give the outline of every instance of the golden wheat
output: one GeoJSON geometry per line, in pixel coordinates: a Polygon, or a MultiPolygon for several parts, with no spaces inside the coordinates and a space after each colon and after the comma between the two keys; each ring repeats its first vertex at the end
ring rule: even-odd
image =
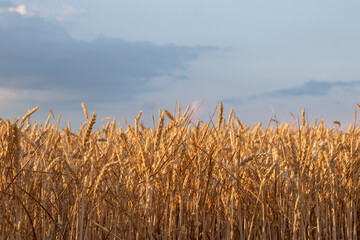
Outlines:
{"type": "MultiPolygon", "coordinates": [[[[327,128],[322,119],[311,126],[302,110],[301,125],[295,123],[277,124],[264,126],[260,123],[247,125],[241,122],[232,109],[226,122],[223,116],[223,106],[220,102],[216,126],[211,120],[207,123],[199,120],[191,122],[195,113],[188,106],[182,115],[180,104],[174,114],[165,110],[159,111],[158,124],[152,128],[145,127],[141,119],[141,111],[135,119],[134,126],[125,125],[124,131],[114,120],[98,130],[94,130],[96,116],[94,112],[88,119],[86,107],[82,104],[87,123],[82,124],[77,134],[71,128],[70,123],[62,130],[58,130],[61,114],[56,124],[32,122],[28,119],[38,108],[31,110],[19,121],[0,120],[0,235],[2,239],[358,239],[359,235],[360,159],[360,129],[355,123],[342,132],[340,122],[334,122],[339,128],[327,128]],[[166,124],[165,115],[171,120],[166,124]]],[[[50,109],[50,117],[55,118],[50,109]]]]}

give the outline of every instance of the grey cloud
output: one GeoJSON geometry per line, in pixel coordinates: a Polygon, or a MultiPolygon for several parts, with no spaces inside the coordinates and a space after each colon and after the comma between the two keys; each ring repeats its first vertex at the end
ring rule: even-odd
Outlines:
{"type": "Polygon", "coordinates": [[[228,105],[233,104],[240,105],[246,102],[246,101],[243,97],[242,99],[238,98],[225,98],[227,99],[218,100],[218,102],[222,101],[225,104],[230,104],[228,105]]]}
{"type": "Polygon", "coordinates": [[[304,96],[325,96],[329,95],[331,89],[339,87],[343,87],[352,88],[360,85],[360,81],[356,81],[346,82],[342,81],[332,82],[322,81],[310,80],[301,85],[296,87],[276,90],[270,92],[266,92],[259,95],[253,95],[241,98],[242,99],[236,98],[230,98],[223,100],[224,103],[235,104],[242,104],[251,101],[261,99],[266,97],[275,98],[286,98],[304,96]]]}
{"type": "Polygon", "coordinates": [[[99,101],[118,101],[131,99],[138,94],[148,91],[155,91],[148,86],[149,81],[154,77],[170,74],[172,70],[182,70],[186,72],[186,61],[193,60],[205,52],[218,50],[214,47],[186,47],[171,45],[155,45],[149,42],[129,42],[124,40],[100,37],[91,42],[74,40],[64,29],[54,22],[49,22],[37,17],[26,18],[15,13],[0,14],[0,74],[0,87],[11,88],[41,89],[64,92],[77,96],[78,100],[99,101]]]}
{"type": "Polygon", "coordinates": [[[282,97],[305,96],[324,96],[329,94],[329,92],[332,88],[339,87],[350,87],[360,85],[360,81],[344,82],[343,81],[331,82],[321,81],[311,80],[306,82],[302,85],[301,86],[292,88],[276,90],[268,93],[265,93],[264,96],[277,97],[282,97]]]}

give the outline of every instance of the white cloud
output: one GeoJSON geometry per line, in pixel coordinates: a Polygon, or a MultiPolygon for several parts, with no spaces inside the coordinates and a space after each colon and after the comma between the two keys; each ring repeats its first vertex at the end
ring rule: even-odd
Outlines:
{"type": "Polygon", "coordinates": [[[71,15],[75,15],[82,14],[83,12],[74,8],[73,6],[69,5],[65,6],[63,6],[59,11],[56,17],[57,20],[59,21],[63,21],[65,20],[67,16],[71,15]]]}
{"type": "Polygon", "coordinates": [[[34,16],[34,12],[30,11],[28,11],[27,7],[24,5],[19,5],[16,7],[9,7],[8,10],[10,12],[16,12],[20,14],[20,15],[27,16],[34,16]]]}
{"type": "Polygon", "coordinates": [[[208,114],[208,109],[203,105],[203,101],[195,100],[191,105],[191,106],[190,110],[194,112],[195,113],[194,118],[197,119],[205,119],[207,117],[206,114],[207,112],[208,114]]]}
{"type": "Polygon", "coordinates": [[[37,4],[30,3],[29,5],[22,4],[17,6],[13,6],[5,8],[0,6],[0,14],[6,12],[17,13],[23,16],[33,17],[35,16],[40,17],[46,19],[54,19],[60,22],[61,22],[65,20],[69,17],[71,16],[84,14],[85,12],[82,11],[77,9],[71,5],[65,5],[61,7],[51,8],[46,7],[37,5],[37,4]]]}

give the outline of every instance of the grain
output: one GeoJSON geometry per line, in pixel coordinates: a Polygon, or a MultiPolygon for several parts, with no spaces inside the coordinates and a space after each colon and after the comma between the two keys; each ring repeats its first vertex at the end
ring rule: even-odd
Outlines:
{"type": "Polygon", "coordinates": [[[21,124],[19,128],[23,128],[22,127],[25,121],[26,120],[34,113],[38,110],[39,106],[38,106],[34,108],[33,109],[28,111],[26,115],[21,119],[21,123],[19,124],[21,124]]]}
{"type": "Polygon", "coordinates": [[[172,121],[175,121],[175,117],[168,111],[165,109],[164,108],[164,112],[167,117],[172,121]]]}
{"type": "Polygon", "coordinates": [[[164,115],[160,110],[159,113],[160,118],[159,116],[159,118],[157,127],[154,141],[155,150],[158,150],[161,138],[161,136],[164,124],[164,115]]]}
{"type": "Polygon", "coordinates": [[[225,122],[223,104],[219,103],[216,125],[211,121],[192,120],[193,112],[189,113],[189,105],[183,114],[179,104],[174,115],[165,110],[159,112],[158,124],[150,129],[141,120],[141,110],[135,119],[134,126],[130,126],[125,122],[125,131],[113,120],[95,132],[96,113],[87,117],[83,106],[84,114],[88,121],[81,126],[76,134],[69,123],[67,127],[59,130],[60,116],[55,126],[50,123],[51,113],[45,124],[29,120],[37,108],[31,110],[20,120],[0,120],[0,234],[5,239],[203,239],[357,239],[360,165],[360,129],[356,121],[345,130],[340,130],[340,122],[333,121],[338,127],[328,128],[322,119],[310,126],[303,109],[301,113],[301,124],[294,118],[292,123],[243,124],[232,109],[225,122]]]}
{"type": "Polygon", "coordinates": [[[83,101],[81,104],[81,105],[83,109],[84,114],[87,120],[88,119],[89,119],[88,115],[88,111],[83,101]]]}
{"type": "Polygon", "coordinates": [[[219,104],[218,118],[217,127],[218,128],[220,128],[223,118],[223,105],[221,101],[219,104]]]}
{"type": "Polygon", "coordinates": [[[95,123],[96,118],[96,114],[94,113],[92,113],[90,117],[90,119],[87,125],[87,128],[86,128],[83,140],[83,145],[85,149],[86,145],[87,144],[90,137],[91,132],[93,127],[95,123]]]}
{"type": "Polygon", "coordinates": [[[302,112],[302,125],[305,126],[305,109],[303,109],[302,112]]]}

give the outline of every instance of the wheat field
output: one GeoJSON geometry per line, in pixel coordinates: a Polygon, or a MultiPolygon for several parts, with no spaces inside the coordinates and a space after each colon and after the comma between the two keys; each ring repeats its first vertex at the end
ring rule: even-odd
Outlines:
{"type": "Polygon", "coordinates": [[[54,116],[50,109],[49,118],[44,124],[30,121],[30,117],[38,108],[31,110],[23,117],[12,121],[0,119],[0,203],[0,239],[359,239],[359,222],[360,130],[355,121],[346,132],[337,127],[328,128],[321,119],[310,125],[303,110],[301,120],[286,124],[279,124],[275,118],[265,126],[260,124],[243,125],[232,109],[226,118],[223,113],[223,106],[220,102],[214,112],[214,116],[206,122],[193,120],[195,111],[188,108],[183,111],[178,104],[174,113],[161,109],[154,127],[145,127],[141,119],[141,111],[132,125],[128,124],[123,128],[114,120],[105,120],[102,129],[94,130],[94,123],[99,121],[95,113],[89,115],[83,103],[83,108],[87,121],[76,132],[69,127],[60,129],[58,120],[55,125],[49,123],[54,116]]]}

